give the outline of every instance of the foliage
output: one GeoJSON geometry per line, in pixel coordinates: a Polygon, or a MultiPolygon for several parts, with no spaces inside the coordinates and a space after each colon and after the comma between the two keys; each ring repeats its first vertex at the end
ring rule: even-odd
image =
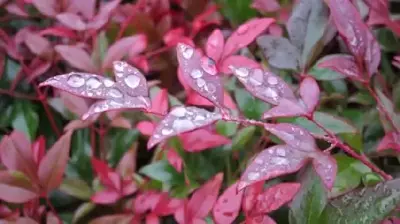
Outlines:
{"type": "Polygon", "coordinates": [[[142,0],[132,1],[110,0],[0,0],[0,105],[3,115],[0,119],[0,219],[2,223],[178,223],[183,224],[215,223],[219,224],[236,223],[398,223],[400,203],[399,183],[400,153],[399,79],[396,75],[400,66],[400,56],[395,55],[399,48],[400,23],[394,19],[387,0],[218,0],[214,1],[168,0],[142,0]]]}

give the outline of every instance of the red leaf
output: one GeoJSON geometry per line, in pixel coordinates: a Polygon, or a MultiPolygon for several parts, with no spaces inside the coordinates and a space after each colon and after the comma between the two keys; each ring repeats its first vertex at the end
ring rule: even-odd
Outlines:
{"type": "Polygon", "coordinates": [[[158,216],[152,213],[151,213],[147,215],[146,218],[146,224],[159,224],[159,220],[158,216]]]}
{"type": "Polygon", "coordinates": [[[45,154],[46,146],[45,138],[44,136],[40,136],[32,145],[32,152],[34,160],[37,165],[39,165],[45,154]]]}
{"type": "Polygon", "coordinates": [[[167,89],[161,89],[157,94],[152,100],[152,106],[150,110],[152,112],[154,112],[160,114],[166,114],[168,110],[169,101],[168,100],[168,93],[167,89]]]}
{"type": "Polygon", "coordinates": [[[239,55],[232,55],[234,56],[230,56],[224,59],[219,66],[220,66],[221,73],[222,72],[226,74],[230,74],[232,73],[232,69],[231,71],[230,66],[239,67],[237,68],[244,67],[251,69],[259,68],[261,68],[261,65],[257,62],[249,58],[239,55]]]}
{"type": "Polygon", "coordinates": [[[322,152],[319,151],[313,154],[313,166],[317,173],[320,177],[327,189],[331,190],[333,186],[335,181],[337,170],[337,164],[335,159],[331,156],[322,152]]]}
{"type": "Polygon", "coordinates": [[[270,217],[266,215],[262,215],[260,216],[250,217],[246,217],[246,223],[244,224],[276,224],[276,222],[270,217]]]}
{"type": "Polygon", "coordinates": [[[179,173],[182,172],[183,161],[182,159],[179,155],[175,150],[171,148],[172,149],[168,149],[167,154],[167,159],[168,161],[179,173]]]}
{"type": "Polygon", "coordinates": [[[184,151],[193,152],[198,152],[206,149],[218,147],[223,145],[230,144],[231,140],[230,139],[226,137],[209,131],[205,129],[199,129],[194,131],[187,133],[182,134],[180,137],[182,143],[182,147],[186,150],[184,151]]]}
{"type": "Polygon", "coordinates": [[[253,0],[251,7],[256,9],[261,12],[272,12],[277,11],[280,9],[280,5],[278,1],[276,0],[253,0]]]}
{"type": "Polygon", "coordinates": [[[300,87],[300,95],[303,101],[307,107],[309,113],[312,113],[315,109],[318,104],[319,100],[320,90],[318,84],[314,78],[310,77],[307,77],[301,82],[300,87]]]}
{"type": "Polygon", "coordinates": [[[270,187],[257,197],[257,202],[253,210],[252,215],[260,215],[271,212],[278,209],[283,205],[291,201],[296,194],[300,188],[300,183],[281,183],[270,187]]]}
{"type": "Polygon", "coordinates": [[[315,140],[309,132],[305,129],[301,127],[288,123],[280,123],[276,124],[266,124],[264,125],[265,129],[279,138],[285,142],[285,143],[294,148],[303,151],[312,152],[317,150],[318,149],[316,145],[315,140]]]}
{"type": "Polygon", "coordinates": [[[59,2],[55,0],[32,0],[33,5],[43,14],[49,17],[54,17],[55,15],[56,17],[58,4],[59,2]]]}
{"type": "Polygon", "coordinates": [[[50,149],[46,154],[39,166],[38,171],[38,176],[42,187],[48,192],[58,187],[61,183],[63,175],[69,159],[69,153],[70,149],[71,139],[72,132],[68,132],[61,136],[57,141],[50,149]]]}
{"type": "MultiPolygon", "coordinates": [[[[186,105],[187,104],[201,106],[213,106],[213,103],[207,99],[203,97],[196,92],[190,89],[189,88],[187,95],[186,105]]],[[[230,94],[226,91],[224,91],[224,104],[227,108],[235,110],[237,109],[237,107],[235,103],[230,94]]]]}
{"type": "Polygon", "coordinates": [[[59,14],[56,16],[57,20],[68,28],[73,29],[71,30],[81,31],[86,30],[87,27],[85,22],[81,19],[81,17],[73,13],[71,13],[65,12],[67,13],[63,13],[59,14]]]}
{"type": "Polygon", "coordinates": [[[349,55],[342,55],[338,54],[336,55],[330,55],[325,57],[318,63],[318,67],[323,68],[325,68],[333,70],[349,78],[357,80],[363,80],[363,77],[360,76],[361,74],[353,57],[349,55]]]}
{"type": "Polygon", "coordinates": [[[207,55],[207,56],[211,58],[215,61],[220,61],[224,46],[224,37],[221,31],[222,30],[217,29],[212,32],[212,33],[208,38],[205,48],[207,55]]]}
{"type": "Polygon", "coordinates": [[[164,36],[163,39],[164,43],[169,47],[175,46],[176,45],[180,42],[192,46],[194,46],[194,44],[192,40],[191,39],[184,36],[184,29],[181,27],[178,28],[169,30],[164,36]]]}
{"type": "Polygon", "coordinates": [[[8,185],[6,184],[0,183],[0,199],[10,203],[24,203],[38,197],[39,196],[35,193],[20,187],[8,185]]]}
{"type": "Polygon", "coordinates": [[[76,39],[77,37],[77,36],[74,31],[71,30],[67,28],[60,26],[53,26],[55,27],[51,27],[41,30],[39,33],[39,35],[43,36],[48,35],[60,37],[64,37],[72,39],[76,39]]]}
{"type": "Polygon", "coordinates": [[[158,215],[159,216],[166,216],[174,214],[179,208],[183,206],[185,200],[181,199],[169,198],[168,195],[168,193],[163,193],[157,205],[153,210],[153,213],[158,215]]]}
{"type": "Polygon", "coordinates": [[[218,224],[222,224],[231,223],[235,220],[239,213],[241,205],[243,195],[243,191],[237,192],[237,183],[235,183],[228,188],[224,192],[218,199],[216,203],[213,208],[213,213],[214,221],[218,224]]]}
{"type": "Polygon", "coordinates": [[[263,191],[264,183],[263,181],[259,181],[261,182],[257,182],[251,185],[244,190],[244,196],[242,202],[242,210],[245,212],[246,216],[253,210],[253,208],[256,204],[257,198],[262,191],[263,191]]]}
{"type": "Polygon", "coordinates": [[[134,206],[133,210],[135,214],[142,214],[149,210],[152,211],[157,205],[161,199],[163,195],[152,191],[147,191],[145,192],[140,194],[136,196],[136,197],[134,200],[134,206]]]}
{"type": "Polygon", "coordinates": [[[246,67],[237,68],[231,65],[231,69],[234,75],[240,80],[247,90],[251,93],[256,97],[266,102],[276,105],[278,104],[280,99],[283,98],[290,100],[296,100],[293,92],[287,84],[279,77],[270,72],[263,71],[260,69],[250,69],[246,67]]]}
{"type": "Polygon", "coordinates": [[[120,189],[121,181],[119,175],[112,170],[105,162],[97,159],[93,157],[91,160],[92,166],[94,170],[99,178],[101,183],[105,186],[109,188],[111,188],[115,190],[120,189]]]}
{"type": "Polygon", "coordinates": [[[275,20],[270,18],[254,18],[239,26],[239,27],[227,40],[224,48],[223,57],[224,58],[233,54],[238,50],[246,46],[255,40],[254,39],[270,26],[275,20]]]}
{"type": "Polygon", "coordinates": [[[10,3],[8,4],[4,7],[7,11],[8,13],[17,15],[18,16],[26,18],[30,16],[23,10],[26,10],[22,7],[18,6],[18,4],[16,3],[10,3]]]}
{"type": "Polygon", "coordinates": [[[272,108],[263,114],[263,119],[273,118],[282,117],[290,117],[306,115],[307,113],[306,109],[304,108],[298,103],[282,98],[280,100],[278,105],[272,108]]]}
{"type": "Polygon", "coordinates": [[[146,136],[151,136],[153,133],[157,125],[152,122],[148,121],[140,121],[137,125],[136,127],[139,131],[142,134],[146,136]]]}
{"type": "Polygon", "coordinates": [[[93,63],[88,53],[82,49],[76,46],[64,45],[56,45],[55,49],[60,55],[63,59],[67,61],[70,65],[81,70],[89,72],[95,72],[97,69],[93,63]]]}
{"type": "Polygon", "coordinates": [[[114,64],[112,62],[120,60],[131,51],[135,55],[143,51],[147,46],[147,40],[146,36],[142,34],[122,38],[109,47],[103,62],[103,68],[107,68],[114,64]]]}
{"type": "Polygon", "coordinates": [[[179,134],[197,129],[208,125],[216,121],[221,118],[221,114],[206,111],[206,110],[194,107],[186,107],[180,106],[173,108],[170,112],[160,123],[149,140],[147,146],[149,149],[168,138],[179,134]]]}
{"type": "Polygon", "coordinates": [[[367,40],[368,42],[364,58],[364,65],[366,66],[366,70],[368,73],[370,78],[378,69],[378,67],[380,63],[381,57],[381,51],[379,43],[377,41],[372,33],[368,31],[367,34],[367,40]]]}
{"type": "Polygon", "coordinates": [[[109,189],[101,191],[95,193],[91,198],[91,200],[93,203],[100,204],[112,204],[118,201],[120,197],[121,197],[119,193],[113,190],[107,190],[109,189]]]}
{"type": "Polygon", "coordinates": [[[241,190],[248,186],[260,181],[268,180],[272,178],[286,174],[293,173],[299,170],[308,161],[307,154],[304,152],[291,147],[287,145],[277,145],[264,150],[259,154],[258,154],[248,167],[242,175],[238,186],[238,190],[241,190]]]}
{"type": "Polygon", "coordinates": [[[189,215],[189,217],[193,218],[205,218],[211,210],[218,197],[218,193],[220,189],[223,179],[223,173],[219,173],[194,192],[191,198],[188,203],[187,207],[189,215]]]}
{"type": "Polygon", "coordinates": [[[25,43],[32,53],[36,54],[34,55],[44,56],[49,53],[49,52],[51,49],[51,45],[49,41],[45,38],[37,34],[33,33],[29,33],[25,38],[25,43]]]}
{"type": "Polygon", "coordinates": [[[132,58],[130,58],[130,62],[132,62],[132,64],[143,71],[143,72],[148,73],[150,70],[150,66],[146,56],[141,55],[137,55],[132,58]]]}
{"type": "Polygon", "coordinates": [[[388,132],[390,133],[386,133],[386,134],[380,142],[377,148],[377,151],[381,151],[389,149],[393,149],[400,152],[400,137],[398,133],[394,132],[388,132]]]}
{"type": "Polygon", "coordinates": [[[188,85],[204,97],[208,99],[212,102],[219,107],[223,107],[223,87],[220,78],[217,74],[217,69],[214,61],[206,56],[202,56],[201,52],[187,45],[180,43],[177,47],[177,52],[179,64],[183,72],[183,77],[188,85]]]}

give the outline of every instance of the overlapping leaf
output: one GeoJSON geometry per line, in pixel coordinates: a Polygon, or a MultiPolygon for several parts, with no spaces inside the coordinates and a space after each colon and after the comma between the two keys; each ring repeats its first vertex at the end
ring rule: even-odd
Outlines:
{"type": "Polygon", "coordinates": [[[219,197],[213,208],[213,216],[216,223],[219,224],[231,223],[235,220],[239,213],[241,206],[242,199],[243,195],[243,191],[237,192],[237,183],[235,183],[225,190],[223,194],[219,197]]]}
{"type": "Polygon", "coordinates": [[[349,78],[357,80],[363,80],[363,78],[357,66],[356,62],[352,56],[348,55],[341,54],[337,54],[335,55],[331,55],[327,56],[320,60],[319,64],[318,62],[318,67],[323,68],[327,68],[331,70],[335,71],[349,78]]]}
{"type": "Polygon", "coordinates": [[[257,38],[257,43],[261,48],[266,59],[268,60],[269,64],[277,68],[284,69],[290,69],[295,70],[299,67],[299,63],[300,55],[299,50],[293,45],[286,38],[269,35],[264,35],[257,38]]]}

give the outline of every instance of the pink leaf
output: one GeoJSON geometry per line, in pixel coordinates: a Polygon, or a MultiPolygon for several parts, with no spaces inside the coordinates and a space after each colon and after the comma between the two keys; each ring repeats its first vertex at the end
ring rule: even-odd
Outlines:
{"type": "Polygon", "coordinates": [[[302,151],[312,152],[317,150],[317,146],[316,145],[315,140],[311,134],[305,129],[301,127],[288,123],[280,123],[276,124],[266,124],[264,125],[265,129],[276,136],[282,140],[287,144],[290,146],[302,151]]]}
{"type": "Polygon", "coordinates": [[[275,20],[270,18],[254,18],[239,26],[237,30],[230,36],[226,42],[222,58],[224,58],[233,54],[238,50],[246,46],[255,40],[254,39],[270,26],[275,20]]]}
{"type": "Polygon", "coordinates": [[[77,8],[82,14],[86,19],[89,19],[93,17],[95,12],[96,2],[96,0],[87,0],[83,1],[77,0],[71,0],[71,3],[76,5],[80,7],[77,7],[77,8]]]}
{"type": "Polygon", "coordinates": [[[27,217],[19,217],[15,222],[15,224],[37,224],[39,223],[34,220],[34,219],[27,217]]]}
{"type": "Polygon", "coordinates": [[[318,63],[318,67],[323,68],[325,68],[333,70],[349,78],[357,80],[363,80],[363,77],[360,76],[361,74],[353,57],[349,55],[342,55],[338,54],[336,55],[330,55],[325,57],[318,63]]]}
{"type": "Polygon", "coordinates": [[[164,34],[163,40],[166,45],[170,47],[177,45],[180,42],[192,46],[194,46],[194,44],[192,40],[191,39],[184,36],[184,29],[181,27],[178,28],[169,30],[165,35],[164,34]]]}
{"type": "Polygon", "coordinates": [[[56,45],[55,49],[60,55],[63,59],[67,61],[70,65],[81,70],[89,72],[95,72],[97,69],[93,63],[88,53],[82,49],[76,46],[64,45],[56,45]]]}
{"type": "Polygon", "coordinates": [[[139,131],[142,134],[146,136],[151,136],[153,133],[156,127],[156,126],[153,122],[147,121],[140,121],[137,125],[136,127],[139,131]]]}
{"type": "Polygon", "coordinates": [[[393,149],[400,152],[400,137],[398,133],[394,132],[388,132],[390,133],[386,133],[386,134],[380,142],[377,148],[377,151],[381,151],[389,149],[393,149]]]}
{"type": "Polygon", "coordinates": [[[220,61],[224,46],[224,37],[221,31],[222,30],[217,29],[212,32],[212,33],[209,37],[206,44],[205,49],[208,57],[212,58],[215,61],[220,61]]]}
{"type": "Polygon", "coordinates": [[[55,0],[32,0],[33,5],[43,14],[49,17],[54,17],[55,15],[56,17],[58,4],[59,2],[55,0]]]}
{"type": "Polygon", "coordinates": [[[10,203],[24,203],[38,197],[39,196],[35,193],[20,187],[8,185],[6,184],[0,183],[0,199],[10,203]]]}
{"type": "Polygon", "coordinates": [[[239,213],[241,206],[242,199],[243,195],[243,191],[237,192],[237,183],[235,183],[228,188],[224,192],[218,199],[216,203],[213,208],[213,213],[214,221],[218,224],[222,224],[231,223],[235,220],[239,213]]]}
{"type": "Polygon", "coordinates": [[[137,153],[137,146],[135,143],[123,156],[118,163],[117,168],[116,166],[116,171],[120,176],[124,178],[127,177],[131,177],[133,176],[136,169],[137,153]]]}
{"type": "Polygon", "coordinates": [[[215,203],[217,199],[218,195],[223,179],[223,173],[219,173],[194,192],[191,198],[188,203],[188,208],[189,217],[196,218],[205,218],[211,210],[215,203]]]}
{"type": "Polygon", "coordinates": [[[161,89],[157,94],[152,100],[152,106],[150,110],[152,112],[154,112],[160,114],[166,114],[168,110],[169,101],[168,100],[168,93],[167,89],[161,89]]]}
{"type": "Polygon", "coordinates": [[[248,186],[260,181],[268,180],[272,178],[287,174],[293,173],[299,170],[308,161],[307,154],[304,152],[291,147],[287,145],[277,145],[264,150],[259,154],[258,154],[248,167],[242,175],[239,183],[238,190],[241,190],[248,186]]]}
{"type": "Polygon", "coordinates": [[[18,4],[16,3],[10,3],[8,4],[4,7],[7,11],[8,13],[17,15],[18,16],[27,18],[28,17],[30,16],[25,12],[23,7],[18,6],[18,4]]]}
{"type": "Polygon", "coordinates": [[[223,87],[220,78],[217,74],[217,70],[215,62],[211,59],[205,56],[202,56],[201,52],[187,45],[180,43],[177,47],[177,52],[179,64],[183,72],[183,77],[188,85],[204,97],[208,99],[212,102],[219,107],[223,107],[223,87]]]}
{"type": "Polygon", "coordinates": [[[167,159],[168,161],[179,173],[182,172],[183,161],[182,159],[177,152],[173,149],[168,149],[167,154],[167,159]]]}
{"type": "Polygon", "coordinates": [[[113,190],[104,190],[102,191],[97,192],[91,197],[91,201],[97,204],[112,204],[118,201],[120,197],[121,197],[119,193],[113,190]]]}
{"type": "Polygon", "coordinates": [[[148,90],[146,79],[142,73],[137,69],[136,68],[131,66],[127,63],[122,61],[114,61],[113,64],[114,71],[116,80],[119,85],[120,90],[121,90],[126,93],[130,96],[145,96],[147,97],[149,95],[148,90]]]}
{"type": "Polygon", "coordinates": [[[135,214],[142,214],[149,210],[151,210],[152,211],[157,205],[160,201],[163,195],[152,191],[147,191],[145,192],[140,194],[136,196],[136,197],[134,200],[134,206],[133,210],[135,214]]]}
{"type": "Polygon", "coordinates": [[[74,31],[71,30],[67,28],[60,26],[55,26],[51,27],[44,29],[39,32],[39,35],[44,36],[48,35],[53,36],[60,37],[64,37],[68,38],[73,39],[77,38],[77,36],[74,31]]]}
{"type": "Polygon", "coordinates": [[[270,187],[258,196],[256,204],[254,209],[251,215],[260,215],[271,212],[278,209],[285,204],[291,201],[297,193],[300,188],[300,183],[281,183],[270,187]]]}
{"type": "Polygon", "coordinates": [[[337,170],[337,164],[335,159],[331,156],[322,152],[319,151],[315,153],[313,161],[313,166],[317,173],[321,178],[321,179],[328,190],[332,189],[333,186],[335,181],[337,170]]]}
{"type": "Polygon", "coordinates": [[[232,55],[234,56],[230,56],[224,59],[220,65],[220,71],[226,74],[231,74],[232,72],[230,68],[228,67],[232,66],[240,68],[241,67],[245,67],[251,69],[257,68],[261,68],[261,65],[257,62],[249,58],[239,55],[232,55]]]}
{"type": "Polygon", "coordinates": [[[261,12],[272,12],[277,11],[280,9],[280,5],[278,1],[276,0],[253,0],[251,7],[256,9],[261,12]]]}
{"type": "Polygon", "coordinates": [[[109,167],[106,162],[97,159],[93,157],[91,159],[92,167],[96,173],[102,184],[108,188],[113,189],[117,191],[121,189],[121,180],[120,176],[109,167]]]}
{"type": "Polygon", "coordinates": [[[364,64],[368,73],[370,78],[378,69],[378,67],[380,63],[381,57],[381,51],[380,46],[375,37],[371,32],[367,32],[367,39],[368,43],[365,54],[364,59],[364,64]]]}
{"type": "Polygon", "coordinates": [[[103,62],[103,68],[107,68],[114,64],[112,62],[120,60],[131,51],[135,53],[133,54],[135,55],[143,51],[147,46],[147,39],[145,35],[139,34],[140,35],[136,35],[122,38],[109,47],[103,62]]]}
{"type": "Polygon", "coordinates": [[[31,51],[33,53],[40,56],[44,56],[50,52],[51,50],[51,45],[49,41],[45,38],[37,34],[33,33],[29,33],[25,38],[25,43],[27,46],[31,51]]]}
{"type": "Polygon", "coordinates": [[[73,29],[71,30],[81,31],[85,30],[87,27],[86,28],[86,24],[81,18],[81,17],[75,14],[66,12],[67,13],[63,13],[59,14],[56,16],[57,20],[68,28],[73,29]]]}
{"type": "Polygon", "coordinates": [[[159,220],[158,216],[152,213],[151,213],[147,215],[146,218],[146,224],[159,224],[159,220]]]}
{"type": "Polygon", "coordinates": [[[149,140],[147,146],[149,149],[168,138],[179,134],[197,129],[208,125],[216,121],[221,118],[221,114],[209,112],[203,109],[198,108],[194,107],[186,107],[181,106],[173,108],[170,112],[160,123],[149,140]]]}
{"type": "Polygon", "coordinates": [[[314,78],[310,77],[307,77],[301,82],[300,87],[300,95],[303,101],[307,107],[309,113],[312,113],[315,109],[318,104],[319,100],[320,90],[318,84],[314,78]]]}
{"type": "Polygon", "coordinates": [[[234,75],[242,82],[246,89],[256,97],[266,102],[277,105],[282,97],[289,100],[296,100],[293,92],[287,84],[279,77],[270,72],[267,72],[260,69],[250,69],[246,67],[237,68],[231,65],[231,69],[234,75]]]}
{"type": "Polygon", "coordinates": [[[44,61],[38,58],[37,58],[38,60],[32,62],[30,66],[31,70],[31,72],[27,78],[28,82],[30,82],[34,79],[42,75],[49,70],[52,64],[52,62],[50,61],[44,61]]]}
{"type": "Polygon", "coordinates": [[[262,216],[246,217],[246,224],[276,224],[276,222],[270,217],[266,215],[260,215],[262,216]]]}
{"type": "Polygon", "coordinates": [[[174,214],[179,208],[183,206],[185,200],[181,199],[169,198],[168,193],[165,193],[161,194],[161,197],[155,208],[154,206],[153,213],[158,215],[159,216],[166,216],[174,214]]]}
{"type": "MultiPolygon", "coordinates": [[[[134,65],[138,68],[142,70],[143,72],[147,73],[151,70],[150,69],[149,61],[146,56],[141,55],[137,55],[132,58],[129,59],[130,61],[134,65]]],[[[133,52],[132,50],[130,53],[133,52]]]]}
{"type": "Polygon", "coordinates": [[[109,21],[111,13],[119,6],[121,0],[114,0],[106,3],[102,4],[100,8],[100,12],[87,24],[87,28],[96,30],[101,28],[102,27],[109,21]]]}
{"type": "MultiPolygon", "coordinates": [[[[189,88],[187,95],[186,105],[187,104],[201,106],[213,106],[213,103],[207,99],[203,97],[196,92],[190,89],[189,88]]],[[[237,107],[234,101],[230,95],[227,91],[224,91],[224,104],[227,108],[235,110],[237,109],[237,107]]]]}
{"type": "Polygon", "coordinates": [[[209,131],[205,129],[199,129],[194,131],[182,134],[180,137],[182,144],[182,145],[185,150],[185,151],[192,152],[196,152],[211,148],[213,148],[231,143],[230,139],[226,137],[209,131]]]}
{"type": "Polygon", "coordinates": [[[44,136],[40,136],[36,141],[32,143],[32,152],[34,160],[37,165],[40,164],[41,161],[45,155],[46,145],[46,140],[44,136]]]}
{"type": "Polygon", "coordinates": [[[283,99],[280,100],[278,105],[272,108],[263,114],[263,119],[275,118],[282,117],[288,117],[301,116],[307,114],[307,111],[298,103],[283,98],[283,99]]]}
{"type": "Polygon", "coordinates": [[[70,149],[71,139],[72,132],[68,132],[60,138],[57,141],[50,149],[45,156],[41,162],[38,169],[38,174],[41,185],[45,188],[46,192],[53,190],[59,186],[62,180],[63,175],[69,159],[69,153],[70,149]]]}
{"type": "Polygon", "coordinates": [[[263,190],[264,182],[262,181],[258,182],[257,182],[247,187],[244,191],[244,196],[242,202],[242,209],[245,213],[247,217],[251,212],[256,204],[257,198],[259,195],[263,190]]]}

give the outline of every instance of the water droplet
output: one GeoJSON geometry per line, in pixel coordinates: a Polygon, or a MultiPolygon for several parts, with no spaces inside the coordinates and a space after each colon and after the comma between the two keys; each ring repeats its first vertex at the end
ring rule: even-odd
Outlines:
{"type": "Polygon", "coordinates": [[[190,120],[175,120],[172,125],[172,126],[175,130],[180,132],[190,130],[196,127],[195,126],[190,120]]]}
{"type": "Polygon", "coordinates": [[[281,148],[278,148],[276,151],[277,155],[280,156],[285,156],[286,154],[285,150],[281,148]]]}
{"type": "Polygon", "coordinates": [[[128,76],[124,79],[124,80],[126,84],[127,85],[131,88],[134,89],[139,86],[140,82],[140,78],[134,75],[130,75],[128,76]]]}
{"type": "Polygon", "coordinates": [[[186,114],[186,109],[183,107],[176,107],[178,108],[174,108],[170,113],[172,115],[178,117],[184,117],[186,114]]]}
{"type": "Polygon", "coordinates": [[[251,84],[255,86],[259,86],[263,84],[263,71],[260,69],[255,69],[250,77],[249,81],[250,81],[251,84]]]}
{"type": "Polygon", "coordinates": [[[114,65],[115,70],[119,72],[123,72],[125,67],[126,67],[126,63],[121,61],[116,61],[113,63],[114,65]]]}
{"type": "Polygon", "coordinates": [[[195,69],[190,73],[192,74],[190,74],[192,78],[196,79],[202,77],[203,74],[202,73],[199,69],[195,69]]]}
{"type": "Polygon", "coordinates": [[[96,106],[94,109],[94,112],[98,113],[99,112],[100,112],[102,108],[100,106],[96,106]]]}
{"type": "Polygon", "coordinates": [[[264,92],[264,93],[266,96],[274,99],[278,97],[278,96],[277,92],[273,89],[269,87],[267,87],[264,92]]]}
{"type": "Polygon", "coordinates": [[[172,129],[162,129],[161,133],[164,135],[169,135],[174,132],[173,131],[172,129]]]}
{"type": "Polygon", "coordinates": [[[280,157],[276,157],[272,159],[272,162],[278,165],[286,165],[288,164],[288,160],[284,158],[280,157]]]}
{"type": "Polygon", "coordinates": [[[267,81],[270,85],[274,85],[278,84],[278,79],[277,78],[273,76],[269,76],[267,80],[267,81]]]}
{"type": "Polygon", "coordinates": [[[235,73],[240,77],[243,77],[244,78],[248,76],[249,74],[249,70],[246,68],[243,67],[236,69],[235,73]]]}
{"type": "Polygon", "coordinates": [[[208,84],[207,84],[205,89],[206,89],[207,92],[211,93],[215,93],[216,92],[216,88],[215,85],[214,85],[210,83],[208,84]]]}
{"type": "Polygon", "coordinates": [[[195,121],[202,121],[206,119],[204,116],[200,115],[196,115],[195,119],[194,117],[195,121]]]}
{"type": "Polygon", "coordinates": [[[249,180],[253,180],[252,181],[257,179],[258,177],[259,179],[260,174],[257,172],[249,172],[247,176],[249,180]]]}
{"type": "Polygon", "coordinates": [[[245,34],[248,30],[249,29],[248,25],[244,24],[238,27],[240,28],[237,29],[237,33],[240,35],[241,35],[245,34]]]}
{"type": "Polygon", "coordinates": [[[85,83],[85,79],[79,75],[77,74],[73,74],[71,75],[70,75],[67,81],[67,84],[72,87],[77,88],[83,86],[85,83]]]}
{"type": "Polygon", "coordinates": [[[216,75],[217,73],[217,69],[214,61],[211,59],[207,57],[202,57],[201,60],[201,66],[205,72],[206,72],[211,75],[216,75]]]}
{"type": "Polygon", "coordinates": [[[188,46],[182,45],[181,45],[182,47],[181,48],[183,57],[186,59],[190,59],[193,55],[194,53],[194,49],[188,46]]]}
{"type": "Polygon", "coordinates": [[[103,82],[106,87],[110,87],[114,85],[114,82],[113,81],[109,79],[105,79],[104,81],[103,79],[103,82]]]}
{"type": "Polygon", "coordinates": [[[202,87],[206,84],[205,80],[201,78],[197,79],[196,82],[197,86],[201,88],[202,87]]]}
{"type": "Polygon", "coordinates": [[[86,86],[90,89],[95,89],[99,88],[102,84],[102,83],[99,79],[95,77],[93,77],[89,78],[86,82],[86,86]]]}
{"type": "Polygon", "coordinates": [[[263,164],[263,160],[258,158],[256,158],[255,161],[255,163],[260,165],[263,164]]]}
{"type": "Polygon", "coordinates": [[[117,89],[114,88],[110,89],[107,93],[108,95],[114,98],[121,98],[123,96],[122,92],[117,89]]]}

